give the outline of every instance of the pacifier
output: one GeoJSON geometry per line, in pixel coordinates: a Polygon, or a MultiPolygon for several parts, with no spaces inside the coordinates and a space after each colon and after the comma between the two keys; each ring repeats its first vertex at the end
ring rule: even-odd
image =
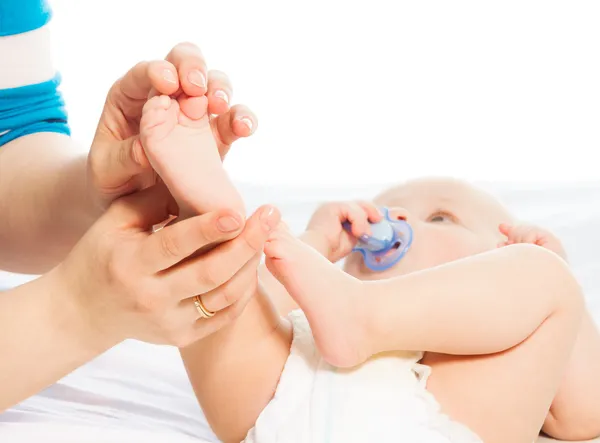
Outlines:
{"type": "MultiPolygon", "coordinates": [[[[409,249],[411,245],[413,237],[413,232],[411,226],[404,220],[398,220],[390,219],[388,208],[381,208],[384,218],[379,222],[370,224],[371,230],[371,235],[364,235],[359,238],[356,247],[352,250],[362,254],[365,265],[370,269],[374,271],[383,271],[392,267],[401,260],[409,249]]],[[[348,222],[344,222],[343,225],[346,230],[350,231],[352,225],[348,222]]]]}

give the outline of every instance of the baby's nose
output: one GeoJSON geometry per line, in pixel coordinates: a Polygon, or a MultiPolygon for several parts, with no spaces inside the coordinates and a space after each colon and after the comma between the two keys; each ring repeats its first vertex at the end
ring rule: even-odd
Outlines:
{"type": "Polygon", "coordinates": [[[389,215],[392,220],[400,220],[409,221],[410,215],[408,211],[404,208],[398,207],[394,207],[389,209],[389,215]]]}

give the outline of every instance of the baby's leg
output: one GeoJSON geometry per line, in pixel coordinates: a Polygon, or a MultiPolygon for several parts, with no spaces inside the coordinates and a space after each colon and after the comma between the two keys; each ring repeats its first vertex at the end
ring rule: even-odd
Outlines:
{"type": "Polygon", "coordinates": [[[487,443],[502,442],[529,443],[535,440],[545,420],[554,397],[563,377],[573,345],[580,315],[579,309],[567,303],[557,308],[529,337],[519,344],[503,352],[474,356],[459,356],[444,354],[426,354],[423,363],[433,368],[427,387],[441,405],[442,411],[455,420],[467,425],[487,443]]]}
{"type": "Polygon", "coordinates": [[[144,107],[140,128],[142,146],[151,164],[170,190],[180,206],[180,216],[184,217],[209,212],[217,209],[230,208],[238,211],[241,215],[245,215],[244,203],[224,169],[207,114],[207,100],[205,96],[200,97],[184,98],[178,101],[165,96],[157,96],[150,99],[144,107]]]}
{"type": "Polygon", "coordinates": [[[418,350],[459,355],[487,354],[506,350],[520,343],[548,318],[565,299],[582,306],[582,295],[575,296],[564,289],[580,288],[565,263],[554,254],[536,246],[516,245],[492,251],[392,279],[362,282],[344,273],[308,246],[284,231],[277,231],[266,244],[267,265],[301,307],[309,319],[317,343],[324,358],[336,366],[352,366],[375,353],[394,350],[418,350]]]}
{"type": "Polygon", "coordinates": [[[438,366],[431,379],[431,389],[451,416],[469,426],[487,442],[531,442],[539,431],[561,380],[580,324],[583,303],[580,289],[564,263],[554,255],[540,248],[519,246],[506,248],[394,279],[375,282],[360,282],[344,274],[308,247],[285,233],[278,233],[265,249],[269,258],[269,267],[303,308],[309,320],[318,346],[324,358],[334,364],[347,365],[358,363],[375,352],[390,350],[420,350],[451,354],[479,356],[458,358],[450,357],[444,371],[438,366]]]}
{"type": "MultiPolygon", "coordinates": [[[[229,326],[181,350],[182,357],[197,397],[210,425],[221,441],[228,442],[240,442],[254,425],[259,415],[273,397],[282,371],[289,354],[292,336],[291,328],[288,322],[279,316],[269,298],[259,287],[241,315],[229,326]]],[[[235,284],[235,279],[227,284],[235,284]]],[[[230,288],[234,291],[241,288],[230,288]]]]}
{"type": "Polygon", "coordinates": [[[588,311],[584,316],[577,340],[563,380],[546,419],[543,429],[549,435],[560,440],[590,440],[600,435],[600,381],[598,377],[600,373],[600,335],[588,311]]]}

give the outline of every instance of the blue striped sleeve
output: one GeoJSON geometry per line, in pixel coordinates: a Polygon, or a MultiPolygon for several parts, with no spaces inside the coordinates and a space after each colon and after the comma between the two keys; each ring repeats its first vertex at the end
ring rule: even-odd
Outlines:
{"type": "MultiPolygon", "coordinates": [[[[60,76],[56,75],[53,79],[42,83],[7,89],[0,89],[0,147],[13,140],[26,135],[41,132],[52,132],[70,135],[64,101],[58,89],[61,81],[60,76]]],[[[20,34],[41,28],[49,22],[52,14],[48,2],[44,0],[0,0],[0,38],[8,36],[20,34]]],[[[9,59],[3,61],[10,63],[9,59]]]]}
{"type": "Polygon", "coordinates": [[[67,114],[62,96],[58,89],[61,80],[58,74],[54,79],[38,84],[25,86],[17,88],[0,90],[0,147],[5,144],[19,137],[39,132],[52,132],[70,135],[67,114]]]}
{"type": "Polygon", "coordinates": [[[40,28],[50,21],[51,17],[51,11],[48,2],[44,0],[0,0],[0,37],[28,32],[40,28]]]}

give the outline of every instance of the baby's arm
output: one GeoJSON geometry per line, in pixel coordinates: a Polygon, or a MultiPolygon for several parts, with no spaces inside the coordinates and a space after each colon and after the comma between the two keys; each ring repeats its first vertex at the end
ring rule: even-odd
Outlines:
{"type": "MultiPolygon", "coordinates": [[[[590,313],[586,310],[575,346],[562,384],[554,400],[544,426],[544,431],[556,438],[567,440],[585,440],[594,438],[600,435],[600,381],[597,376],[600,372],[600,335],[590,313]]],[[[508,239],[501,245],[520,243],[536,244],[554,252],[566,260],[566,253],[559,239],[549,231],[530,225],[501,225],[500,230],[508,239]]]]}

